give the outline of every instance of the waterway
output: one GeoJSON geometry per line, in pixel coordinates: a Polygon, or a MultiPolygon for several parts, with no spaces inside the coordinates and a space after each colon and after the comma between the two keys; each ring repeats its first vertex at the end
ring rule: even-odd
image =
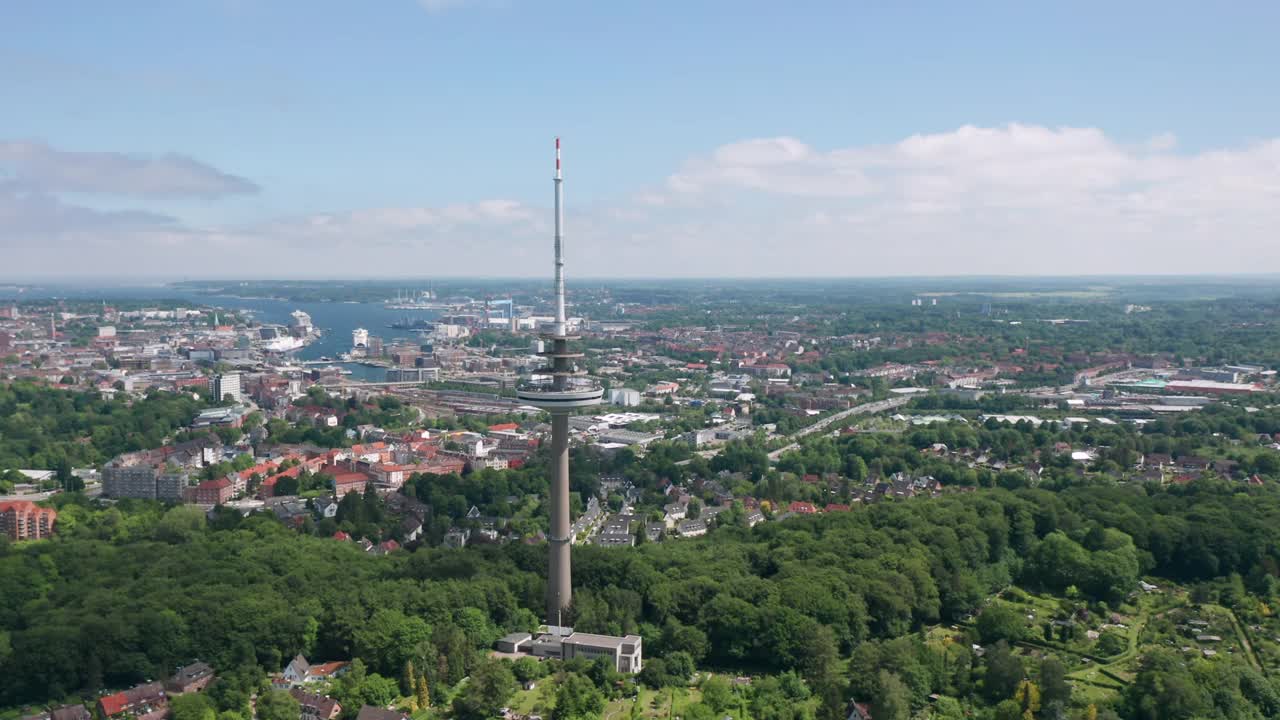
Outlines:
{"type": "Polygon", "coordinates": [[[317,360],[322,357],[335,358],[335,364],[350,370],[352,380],[381,381],[385,379],[385,369],[353,363],[338,363],[336,357],[351,350],[352,332],[358,328],[366,328],[371,336],[381,337],[386,344],[398,339],[419,339],[419,332],[393,329],[387,325],[402,320],[436,320],[440,313],[430,310],[392,310],[379,303],[293,302],[283,300],[200,294],[157,286],[140,287],[81,288],[59,287],[0,298],[30,300],[53,298],[66,298],[79,300],[100,299],[109,302],[112,298],[144,300],[148,299],[185,301],[194,305],[218,307],[238,311],[249,311],[258,322],[288,325],[293,311],[300,310],[310,315],[314,326],[322,331],[321,337],[293,354],[299,360],[317,360]]]}
{"type": "MultiPolygon", "coordinates": [[[[352,349],[352,332],[358,328],[366,328],[371,336],[381,337],[386,344],[399,339],[419,340],[420,334],[411,330],[392,329],[387,325],[407,318],[411,321],[423,319],[435,320],[439,312],[424,310],[389,310],[379,303],[341,303],[323,302],[301,303],[269,299],[246,299],[233,297],[190,295],[191,301],[236,310],[250,310],[257,321],[266,323],[289,324],[293,310],[300,310],[310,315],[314,326],[323,332],[319,338],[293,355],[300,360],[316,360],[322,357],[336,358],[352,349]]],[[[354,363],[336,363],[351,372],[351,379],[371,381],[385,381],[386,369],[354,363]]]]}

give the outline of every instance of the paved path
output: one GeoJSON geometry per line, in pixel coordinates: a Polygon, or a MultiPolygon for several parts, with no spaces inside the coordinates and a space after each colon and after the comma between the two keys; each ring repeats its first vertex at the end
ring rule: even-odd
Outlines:
{"type": "Polygon", "coordinates": [[[1246,654],[1247,658],[1254,669],[1265,674],[1263,667],[1259,660],[1247,634],[1245,633],[1241,624],[1233,610],[1224,607],[1228,615],[1238,638],[1241,642],[1246,654]]]}

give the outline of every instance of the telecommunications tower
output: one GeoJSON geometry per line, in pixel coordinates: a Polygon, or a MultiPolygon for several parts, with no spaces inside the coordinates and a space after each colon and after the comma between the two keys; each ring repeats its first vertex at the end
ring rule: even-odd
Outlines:
{"type": "Polygon", "coordinates": [[[578,338],[569,334],[566,321],[562,225],[563,218],[560,140],[556,138],[556,171],[554,179],[554,266],[555,312],[553,324],[542,336],[550,348],[541,354],[551,361],[542,374],[546,379],[520,387],[516,393],[521,401],[548,412],[552,417],[549,558],[549,566],[546,622],[549,626],[565,627],[565,613],[571,604],[571,545],[569,511],[569,476],[568,419],[575,409],[600,404],[603,389],[585,377],[585,372],[577,370],[573,361],[584,356],[569,350],[569,341],[578,338]]]}

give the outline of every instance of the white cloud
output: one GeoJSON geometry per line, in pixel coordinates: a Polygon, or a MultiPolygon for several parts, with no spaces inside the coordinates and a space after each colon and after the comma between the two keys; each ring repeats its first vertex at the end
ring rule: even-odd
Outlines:
{"type": "Polygon", "coordinates": [[[62,150],[36,141],[0,142],[0,178],[8,174],[13,190],[40,192],[73,192],[115,195],[212,197],[256,193],[260,189],[248,180],[224,172],[186,156],[177,154],[152,155],[109,152],[86,152],[62,150]]]}
{"type": "MultiPolygon", "coordinates": [[[[949,132],[906,137],[895,143],[821,149],[791,137],[750,139],[727,144],[685,161],[660,188],[633,188],[618,202],[568,208],[567,239],[571,275],[605,276],[1024,274],[1280,272],[1280,139],[1192,153],[1181,149],[1168,133],[1133,143],[1118,142],[1099,129],[1012,125],[993,128],[964,126],[949,132]]],[[[29,193],[21,213],[0,201],[0,245],[17,249],[18,264],[80,263],[99,270],[129,268],[132,256],[109,252],[113,244],[152,250],[158,272],[190,268],[192,256],[228,265],[202,268],[203,274],[343,275],[357,268],[360,275],[538,275],[549,266],[551,209],[504,199],[454,205],[372,208],[285,218],[250,226],[194,228],[159,213],[99,213],[29,193]],[[97,250],[69,256],[49,249],[83,241],[97,250]]]]}
{"type": "MultiPolygon", "coordinates": [[[[1280,243],[1269,242],[1280,230],[1280,139],[1197,153],[1177,153],[1175,137],[1167,133],[1136,144],[1119,143],[1097,128],[1055,128],[1015,124],[999,128],[962,127],[950,132],[911,136],[893,144],[817,149],[789,137],[738,141],[691,160],[669,177],[660,198],[646,197],[648,206],[694,203],[722,221],[736,219],[736,230],[703,226],[683,244],[684,251],[713,244],[739,253],[721,257],[750,272],[750,264],[736,262],[743,253],[754,259],[755,274],[878,274],[1280,271],[1280,243]]],[[[711,257],[689,256],[687,263],[711,263],[711,257]]]]}

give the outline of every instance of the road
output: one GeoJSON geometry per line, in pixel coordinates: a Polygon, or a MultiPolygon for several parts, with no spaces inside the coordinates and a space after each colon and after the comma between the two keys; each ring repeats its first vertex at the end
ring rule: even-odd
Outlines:
{"type": "Polygon", "coordinates": [[[806,436],[823,430],[831,425],[854,415],[875,413],[903,406],[909,402],[910,397],[900,397],[859,405],[837,413],[799,430],[790,436],[795,441],[770,453],[769,458],[771,462],[777,461],[783,453],[799,448],[798,440],[806,436]]]}
{"type": "MultiPolygon", "coordinates": [[[[52,490],[26,494],[4,495],[0,495],[0,502],[19,501],[41,502],[45,501],[62,492],[61,488],[52,490]]],[[[101,494],[102,488],[100,483],[95,482],[94,484],[87,486],[83,492],[89,498],[98,498],[101,494]]]]}
{"type": "MultiPolygon", "coordinates": [[[[787,437],[797,441],[801,438],[828,427],[832,424],[854,415],[874,413],[903,406],[909,402],[910,397],[900,397],[865,404],[853,407],[830,416],[799,430],[787,437]]],[[[784,447],[769,453],[770,462],[775,462],[783,453],[798,448],[798,442],[792,442],[784,447]]],[[[696,451],[695,454],[709,460],[721,453],[725,447],[722,445],[713,449],[696,451]]],[[[687,465],[691,460],[683,460],[674,464],[678,465],[687,465]]]]}

